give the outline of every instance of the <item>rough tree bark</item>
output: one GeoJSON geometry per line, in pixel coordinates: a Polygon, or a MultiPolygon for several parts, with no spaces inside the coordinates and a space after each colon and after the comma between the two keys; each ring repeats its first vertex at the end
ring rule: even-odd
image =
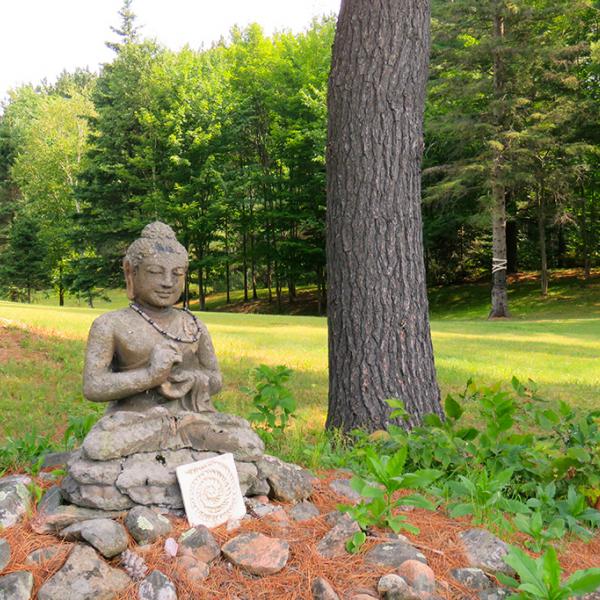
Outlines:
{"type": "Polygon", "coordinates": [[[415,426],[427,412],[441,413],[429,326],[423,252],[420,195],[420,167],[423,145],[422,122],[429,55],[429,5],[425,0],[343,0],[337,25],[328,95],[329,121],[327,159],[327,249],[329,352],[329,407],[326,427],[350,430],[359,426],[368,430],[384,429],[390,421],[386,399],[401,398],[411,416],[408,426],[415,426]]]}
{"type": "MultiPolygon", "coordinates": [[[[488,318],[506,318],[510,316],[508,306],[507,283],[507,254],[506,231],[506,190],[502,178],[503,150],[500,143],[497,139],[493,149],[493,164],[491,172],[492,218],[492,276],[491,309],[488,318]]],[[[502,43],[505,36],[505,24],[502,12],[503,1],[495,2],[494,29],[494,38],[493,81],[495,104],[495,125],[500,129],[504,124],[504,110],[503,106],[505,91],[505,82],[504,65],[502,53],[502,43]]]]}

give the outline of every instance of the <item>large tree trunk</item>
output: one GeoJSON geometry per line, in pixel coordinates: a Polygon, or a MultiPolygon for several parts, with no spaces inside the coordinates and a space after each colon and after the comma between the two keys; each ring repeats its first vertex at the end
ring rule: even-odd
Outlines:
{"type": "Polygon", "coordinates": [[[344,0],[340,10],[333,52],[328,101],[329,119],[327,169],[327,248],[329,355],[329,407],[326,427],[347,430],[360,427],[370,430],[385,429],[391,420],[386,399],[401,398],[411,416],[408,426],[416,426],[427,412],[441,413],[429,326],[423,250],[420,196],[420,165],[423,147],[422,124],[429,49],[429,8],[425,0],[344,0]]]}
{"type": "Polygon", "coordinates": [[[545,221],[545,211],[543,189],[540,184],[538,191],[538,227],[541,270],[541,277],[540,279],[542,296],[547,296],[549,281],[547,255],[545,221]]]}
{"type": "MultiPolygon", "coordinates": [[[[506,232],[506,192],[502,177],[503,150],[500,143],[497,139],[493,151],[493,164],[491,174],[492,202],[492,277],[493,281],[491,297],[491,310],[488,318],[502,318],[509,317],[507,289],[507,255],[506,232]]],[[[495,105],[495,125],[500,130],[504,124],[504,116],[505,112],[503,106],[505,90],[505,82],[504,65],[502,55],[502,41],[505,36],[504,18],[501,12],[501,1],[495,1],[496,13],[494,17],[494,36],[495,40],[493,68],[493,81],[495,105]]]]}

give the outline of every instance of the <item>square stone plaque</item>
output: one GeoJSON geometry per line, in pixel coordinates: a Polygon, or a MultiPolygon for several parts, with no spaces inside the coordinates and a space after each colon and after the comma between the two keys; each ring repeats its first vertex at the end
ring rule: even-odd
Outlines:
{"type": "Polygon", "coordinates": [[[240,488],[238,476],[232,453],[226,453],[221,455],[177,467],[176,472],[182,494],[186,515],[190,526],[203,525],[210,528],[214,527],[233,519],[239,519],[246,514],[246,508],[240,488]]]}

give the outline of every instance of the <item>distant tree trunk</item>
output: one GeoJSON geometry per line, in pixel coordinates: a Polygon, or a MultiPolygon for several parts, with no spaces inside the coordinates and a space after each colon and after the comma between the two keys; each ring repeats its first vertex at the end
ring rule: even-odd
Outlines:
{"type": "Polygon", "coordinates": [[[541,184],[538,188],[538,228],[541,268],[541,290],[542,296],[547,296],[548,292],[549,277],[548,276],[547,252],[546,243],[545,220],[544,192],[541,184]]]}
{"type": "Polygon", "coordinates": [[[206,306],[205,289],[203,275],[203,268],[201,265],[198,270],[198,274],[199,296],[199,311],[206,311],[206,306]]]}
{"type": "Polygon", "coordinates": [[[420,167],[423,145],[422,122],[429,50],[429,8],[426,0],[342,0],[333,51],[328,100],[329,119],[327,161],[327,258],[329,346],[329,406],[326,427],[347,430],[360,427],[370,430],[386,428],[391,420],[386,399],[401,398],[411,416],[407,426],[416,426],[428,412],[441,413],[429,325],[424,263],[421,206],[420,167]]]}
{"type": "Polygon", "coordinates": [[[514,274],[518,272],[518,232],[517,223],[512,220],[506,223],[507,256],[507,274],[514,274]]]}
{"type": "MultiPolygon", "coordinates": [[[[493,281],[491,299],[491,310],[488,318],[498,318],[509,317],[507,287],[507,255],[506,232],[506,191],[502,179],[503,150],[498,147],[499,142],[497,139],[493,151],[494,155],[491,176],[492,200],[492,277],[493,281]]],[[[500,10],[500,2],[495,2],[496,10],[494,17],[494,35],[495,41],[493,66],[496,127],[500,128],[504,121],[504,110],[502,104],[504,100],[505,88],[505,81],[504,66],[501,51],[501,44],[505,34],[504,18],[500,10]]]]}
{"type": "Polygon", "coordinates": [[[248,291],[248,276],[247,253],[247,233],[244,229],[242,241],[242,258],[243,278],[244,298],[244,302],[248,302],[249,298],[248,291]]]}
{"type": "Polygon", "coordinates": [[[62,260],[59,264],[59,306],[64,306],[64,295],[65,293],[63,281],[63,269],[62,260]]]}
{"type": "Polygon", "coordinates": [[[226,304],[230,304],[231,300],[230,295],[230,271],[229,248],[229,234],[228,221],[229,220],[225,219],[225,250],[226,258],[225,256],[226,268],[226,304]]]}

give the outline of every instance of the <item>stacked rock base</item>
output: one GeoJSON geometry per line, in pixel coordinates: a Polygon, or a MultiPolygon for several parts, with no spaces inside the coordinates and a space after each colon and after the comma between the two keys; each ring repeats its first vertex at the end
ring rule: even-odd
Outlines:
{"type": "Polygon", "coordinates": [[[61,486],[62,495],[71,503],[82,507],[111,511],[125,510],[137,505],[149,506],[180,514],[184,506],[176,475],[176,467],[225,453],[233,453],[242,493],[246,496],[266,495],[280,501],[297,502],[307,497],[312,493],[311,475],[299,467],[264,454],[264,444],[246,420],[236,416],[217,412],[194,413],[185,411],[174,415],[163,408],[157,407],[145,413],[129,412],[117,412],[103,416],[87,435],[81,448],[74,453],[68,463],[67,474],[61,486]]]}

